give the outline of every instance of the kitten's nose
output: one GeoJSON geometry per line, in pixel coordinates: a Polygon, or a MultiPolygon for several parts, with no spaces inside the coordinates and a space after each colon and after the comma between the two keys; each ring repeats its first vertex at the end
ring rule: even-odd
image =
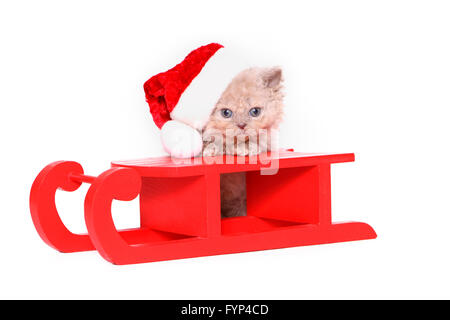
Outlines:
{"type": "Polygon", "coordinates": [[[246,127],[246,123],[240,123],[236,125],[241,129],[244,129],[246,127]]]}

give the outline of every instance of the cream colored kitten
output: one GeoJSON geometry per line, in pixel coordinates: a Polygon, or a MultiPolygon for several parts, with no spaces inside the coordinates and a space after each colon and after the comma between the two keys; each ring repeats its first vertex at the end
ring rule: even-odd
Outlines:
{"type": "MultiPolygon", "coordinates": [[[[257,154],[275,149],[275,141],[271,140],[272,131],[277,129],[282,119],[283,111],[282,72],[279,67],[272,68],[250,68],[239,73],[231,82],[221,96],[203,130],[204,145],[203,150],[203,156],[212,156],[224,154],[244,156],[257,154]]],[[[221,217],[246,216],[246,180],[245,173],[221,174],[221,217]]]]}

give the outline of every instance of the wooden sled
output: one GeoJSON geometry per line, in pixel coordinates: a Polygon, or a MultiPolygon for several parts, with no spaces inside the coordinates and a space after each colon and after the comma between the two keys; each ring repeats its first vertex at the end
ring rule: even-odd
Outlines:
{"type": "Polygon", "coordinates": [[[377,238],[376,233],[368,224],[357,222],[333,223],[331,217],[330,164],[354,161],[354,154],[307,154],[285,151],[276,155],[245,157],[229,156],[180,160],[168,157],[112,162],[112,168],[95,177],[85,175],[80,164],[70,161],[60,161],[50,164],[41,171],[32,185],[30,199],[30,210],[35,227],[46,244],[62,252],[72,252],[96,250],[109,262],[120,265],[214,255],[377,238]],[[56,189],[75,191],[83,182],[91,184],[85,198],[84,210],[88,234],[74,234],[67,229],[59,217],[55,204],[56,189]],[[220,175],[233,172],[246,172],[247,194],[247,216],[221,219],[220,210],[220,175]],[[111,214],[112,200],[130,201],[140,195],[140,228],[125,230],[116,230],[111,214]]]}

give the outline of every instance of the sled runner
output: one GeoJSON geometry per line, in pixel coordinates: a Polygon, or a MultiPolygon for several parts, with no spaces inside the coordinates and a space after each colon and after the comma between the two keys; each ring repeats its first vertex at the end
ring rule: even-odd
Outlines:
{"type": "Polygon", "coordinates": [[[32,219],[41,238],[50,246],[62,252],[97,250],[104,259],[119,265],[233,253],[377,238],[376,233],[368,224],[357,222],[335,223],[331,220],[330,164],[354,161],[354,154],[308,154],[285,151],[266,158],[225,156],[215,159],[216,163],[208,163],[207,159],[198,158],[176,161],[168,157],[112,162],[112,168],[95,177],[85,175],[80,164],[70,161],[54,162],[43,169],[33,183],[30,196],[30,207],[32,219]],[[75,191],[83,183],[91,184],[85,198],[84,210],[88,234],[74,234],[67,229],[59,217],[55,204],[56,189],[75,191]],[[220,175],[232,172],[246,172],[247,200],[247,216],[221,219],[220,210],[220,175]],[[112,200],[131,201],[139,195],[140,205],[140,228],[121,230],[116,230],[111,214],[112,200]]]}

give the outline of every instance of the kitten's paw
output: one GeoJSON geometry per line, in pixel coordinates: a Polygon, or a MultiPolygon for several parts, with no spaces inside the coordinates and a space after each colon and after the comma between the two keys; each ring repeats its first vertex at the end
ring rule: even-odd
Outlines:
{"type": "Polygon", "coordinates": [[[203,157],[211,157],[219,155],[219,150],[216,146],[212,145],[209,145],[208,147],[203,150],[203,157]]]}
{"type": "Polygon", "coordinates": [[[248,153],[249,156],[254,156],[259,154],[258,145],[256,144],[251,144],[253,143],[249,144],[248,153]]]}
{"type": "Polygon", "coordinates": [[[236,148],[236,155],[241,156],[247,156],[249,153],[249,151],[246,145],[247,144],[238,144],[236,148]]]}

